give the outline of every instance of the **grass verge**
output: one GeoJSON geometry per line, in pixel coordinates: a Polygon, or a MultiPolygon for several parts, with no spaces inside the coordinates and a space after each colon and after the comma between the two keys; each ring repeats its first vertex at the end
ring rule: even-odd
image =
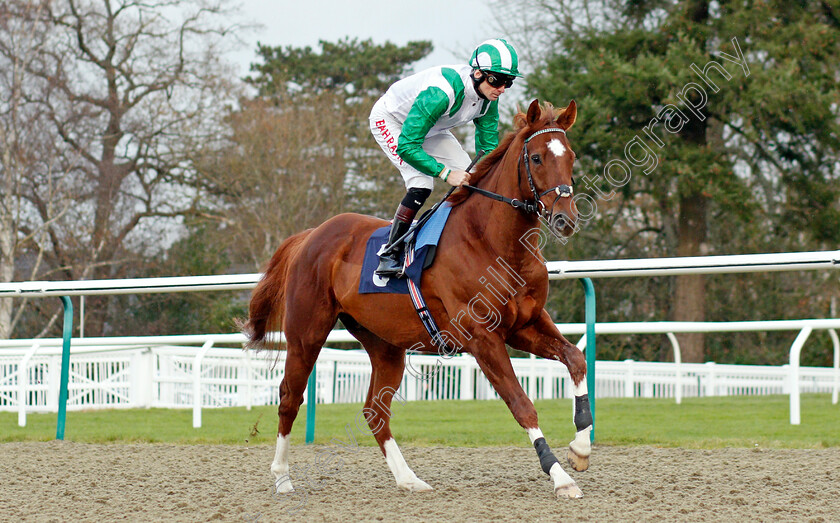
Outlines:
{"type": "MultiPolygon", "coordinates": [[[[601,398],[596,403],[596,443],[607,445],[646,445],[691,448],[750,447],[781,448],[820,448],[840,446],[840,405],[832,405],[828,394],[804,394],[802,398],[801,425],[789,425],[789,396],[756,396],[688,398],[679,406],[673,400],[601,398]]],[[[144,409],[72,411],[67,414],[65,440],[81,442],[106,443],[146,442],[182,444],[229,444],[240,445],[271,444],[275,441],[277,426],[276,405],[248,410],[244,408],[203,409],[203,427],[192,429],[192,409],[144,409]]],[[[392,430],[400,445],[473,447],[527,445],[527,438],[502,401],[453,401],[392,403],[392,430]]],[[[346,443],[351,435],[361,445],[375,445],[374,437],[358,428],[366,428],[359,404],[318,405],[316,419],[315,444],[329,444],[334,437],[346,443]]],[[[0,442],[21,441],[49,441],[55,438],[56,414],[28,414],[26,427],[17,426],[17,412],[0,412],[0,442]]],[[[563,447],[574,434],[571,400],[543,400],[535,403],[540,419],[540,427],[553,447],[563,447]]],[[[292,431],[292,444],[303,444],[306,417],[304,405],[292,431]]]]}

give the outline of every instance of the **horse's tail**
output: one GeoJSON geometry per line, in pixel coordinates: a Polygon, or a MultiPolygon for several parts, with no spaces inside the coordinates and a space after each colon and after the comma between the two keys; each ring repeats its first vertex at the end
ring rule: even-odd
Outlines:
{"type": "Polygon", "coordinates": [[[296,257],[304,240],[313,230],[309,229],[287,238],[276,251],[269,262],[260,281],[252,292],[249,308],[249,317],[246,323],[240,325],[241,330],[249,338],[245,348],[268,349],[277,349],[280,344],[279,340],[267,340],[266,337],[269,333],[282,331],[285,312],[285,302],[287,275],[292,262],[296,257]]]}

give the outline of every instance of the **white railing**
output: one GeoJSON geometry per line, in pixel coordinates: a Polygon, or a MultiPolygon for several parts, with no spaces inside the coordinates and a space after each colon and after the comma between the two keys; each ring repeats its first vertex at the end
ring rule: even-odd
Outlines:
{"type": "MultiPolygon", "coordinates": [[[[283,376],[285,352],[254,353],[240,349],[246,338],[242,334],[73,339],[68,409],[161,407],[193,409],[193,426],[200,427],[202,408],[263,405],[277,402],[277,388],[283,376]]],[[[782,366],[758,366],[679,363],[679,345],[674,346],[677,362],[597,361],[595,397],[633,397],[674,398],[703,396],[789,394],[798,413],[800,392],[832,392],[832,402],[837,404],[840,385],[840,348],[835,331],[829,329],[834,345],[834,368],[799,367],[799,352],[811,330],[840,328],[840,320],[794,320],[779,322],[689,323],[604,323],[596,325],[597,334],[665,333],[675,343],[674,332],[724,332],[758,330],[800,330],[791,350],[791,364],[782,366]]],[[[61,340],[0,340],[0,410],[18,411],[18,425],[25,426],[27,412],[57,411],[61,340]]],[[[400,393],[406,400],[473,399],[498,398],[470,355],[449,358],[409,354],[400,393]]],[[[317,403],[363,402],[366,397],[371,370],[366,352],[323,349],[317,362],[317,403]]],[[[558,362],[533,358],[514,358],[513,367],[523,387],[532,399],[571,398],[571,386],[566,367],[558,362]]],[[[561,324],[557,326],[565,335],[584,334],[586,324],[561,324]]],[[[328,342],[346,342],[355,340],[345,331],[333,331],[328,342]]],[[[791,424],[794,420],[794,405],[791,400],[791,424]]],[[[585,347],[585,338],[578,345],[585,347]]]]}
{"type": "MultiPolygon", "coordinates": [[[[555,261],[546,264],[550,279],[624,277],[694,274],[763,272],[840,269],[840,250],[809,252],[623,260],[555,261]]],[[[242,274],[238,275],[62,282],[46,281],[0,283],[0,297],[34,297],[109,294],[123,294],[253,289],[261,274],[242,274]]],[[[53,342],[41,340],[31,343],[23,350],[18,363],[0,364],[0,409],[23,398],[18,404],[20,423],[24,423],[28,402],[45,406],[49,400],[38,403],[41,396],[56,397],[57,393],[42,382],[46,375],[50,384],[54,383],[56,364],[44,364],[41,358],[54,349],[45,348],[53,342]]],[[[834,345],[834,360],[832,401],[837,404],[840,354],[835,320],[800,320],[791,330],[798,330],[799,334],[791,347],[789,368],[786,372],[790,397],[790,417],[792,425],[800,422],[799,403],[800,379],[807,371],[799,368],[799,354],[810,333],[816,329],[827,329],[834,345]]],[[[676,359],[674,366],[674,396],[678,402],[689,389],[684,383],[683,372],[688,373],[692,366],[681,364],[679,348],[674,332],[719,332],[740,330],[727,323],[630,324],[597,324],[596,332],[603,334],[657,332],[665,333],[673,345],[676,359]]],[[[109,367],[87,362],[94,367],[80,369],[77,362],[75,372],[78,402],[86,394],[93,394],[97,401],[110,405],[122,405],[117,401],[127,393],[115,385],[126,380],[119,363],[109,367]],[[80,384],[98,373],[109,376],[110,384],[97,393],[81,392],[80,384]]],[[[201,341],[182,343],[206,343],[200,357],[196,357],[191,380],[195,424],[200,424],[200,411],[204,401],[201,385],[205,367],[212,359],[211,347],[223,340],[226,335],[203,337],[201,341]]],[[[537,397],[539,379],[536,375],[538,364],[530,361],[527,390],[532,397],[537,397]]],[[[90,343],[86,340],[73,340],[74,347],[114,344],[114,338],[90,343]]],[[[465,372],[462,384],[474,383],[477,397],[480,379],[465,372]]],[[[782,322],[737,322],[756,326],[763,323],[776,323],[778,330],[789,330],[782,322]]],[[[565,325],[565,334],[584,333],[565,325]]],[[[140,343],[177,343],[177,341],[148,341],[140,343]]],[[[599,362],[597,373],[610,362],[599,362]]],[[[246,395],[250,397],[252,385],[248,385],[246,395]]],[[[0,342],[0,346],[12,347],[6,342],[0,342]]],[[[582,339],[578,345],[584,347],[586,339],[582,339]]],[[[156,369],[145,368],[146,375],[156,369]]],[[[468,389],[467,385],[458,385],[459,389],[468,389]]],[[[752,330],[771,330],[757,327],[752,330]]],[[[0,353],[0,362],[6,357],[0,353]]]]}
{"type": "Polygon", "coordinates": [[[146,278],[69,281],[41,281],[13,282],[0,284],[0,297],[29,297],[111,295],[156,293],[239,290],[248,290],[253,288],[262,276],[258,272],[249,274],[202,276],[146,278]]]}
{"type": "MultiPolygon", "coordinates": [[[[642,322],[598,323],[595,328],[596,334],[625,334],[666,333],[674,351],[676,379],[680,382],[682,369],[680,347],[674,333],[694,333],[769,331],[799,331],[789,351],[790,407],[790,424],[800,424],[801,416],[799,389],[796,385],[799,381],[800,355],[805,342],[814,330],[826,330],[831,338],[833,346],[833,363],[834,383],[832,393],[832,402],[837,405],[840,388],[840,342],[836,330],[840,328],[840,319],[808,319],[802,320],[749,321],[733,322],[642,322]]],[[[580,334],[586,331],[583,324],[563,325],[566,334],[580,334]]],[[[675,398],[677,403],[681,402],[683,388],[677,387],[675,391],[675,398]]],[[[578,343],[579,347],[586,348],[585,336],[578,343]]]]}
{"type": "Polygon", "coordinates": [[[834,251],[818,251],[791,253],[778,253],[685,257],[576,261],[548,261],[546,265],[550,279],[587,278],[612,278],[666,276],[697,274],[725,274],[759,272],[775,272],[836,269],[840,268],[840,250],[834,251]]]}

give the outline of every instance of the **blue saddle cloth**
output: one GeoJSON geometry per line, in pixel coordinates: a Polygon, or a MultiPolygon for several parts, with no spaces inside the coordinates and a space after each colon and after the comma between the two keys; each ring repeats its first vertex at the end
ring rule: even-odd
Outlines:
{"type": "MultiPolygon", "coordinates": [[[[362,294],[371,293],[386,293],[409,294],[408,286],[406,278],[383,278],[373,274],[379,263],[378,253],[388,239],[390,227],[386,226],[375,231],[368,240],[364,256],[358,293],[362,294]]],[[[406,277],[413,281],[419,286],[423,268],[426,264],[426,258],[433,255],[451,210],[449,203],[443,203],[415,235],[412,260],[406,269],[406,277]]],[[[411,250],[412,246],[408,245],[406,251],[411,250]]]]}

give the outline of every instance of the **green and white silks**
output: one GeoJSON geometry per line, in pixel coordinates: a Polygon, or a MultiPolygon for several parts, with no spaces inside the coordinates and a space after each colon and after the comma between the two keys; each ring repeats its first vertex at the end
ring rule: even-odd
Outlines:
{"type": "Polygon", "coordinates": [[[407,179],[410,172],[403,171],[407,167],[424,175],[435,177],[449,169],[464,169],[469,162],[469,157],[464,152],[455,163],[461,164],[464,157],[468,160],[464,165],[445,164],[428,145],[445,142],[451,148],[450,130],[473,121],[476,127],[475,138],[476,150],[492,151],[498,144],[498,102],[481,99],[476,92],[471,77],[472,68],[468,65],[434,67],[403,79],[392,85],[375,106],[371,114],[371,131],[379,144],[407,179]]]}

